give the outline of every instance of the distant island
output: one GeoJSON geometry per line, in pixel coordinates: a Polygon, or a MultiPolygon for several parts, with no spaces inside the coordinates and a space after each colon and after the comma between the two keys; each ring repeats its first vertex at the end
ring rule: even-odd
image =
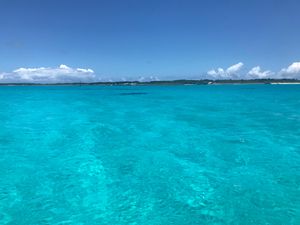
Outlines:
{"type": "Polygon", "coordinates": [[[103,86],[137,86],[150,85],[154,86],[165,85],[216,85],[237,84],[235,85],[244,84],[300,84],[300,80],[296,79],[259,79],[237,80],[229,80],[231,79],[223,80],[211,80],[207,79],[199,80],[189,80],[181,79],[179,80],[173,80],[151,81],[146,82],[134,81],[125,81],[103,82],[92,82],[86,83],[82,82],[70,83],[0,83],[0,86],[63,86],[68,85],[73,86],[71,85],[78,86],[98,86],[96,85],[103,86]]]}

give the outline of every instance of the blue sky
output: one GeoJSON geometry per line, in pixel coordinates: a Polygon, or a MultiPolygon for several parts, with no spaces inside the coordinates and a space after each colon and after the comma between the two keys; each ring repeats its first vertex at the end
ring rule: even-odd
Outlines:
{"type": "Polygon", "coordinates": [[[0,0],[0,80],[22,79],[27,76],[32,80],[42,76],[46,83],[49,74],[59,80],[61,75],[67,80],[69,74],[79,77],[87,75],[89,79],[101,78],[114,80],[128,78],[156,76],[160,79],[179,78],[200,78],[206,75],[216,77],[236,77],[249,75],[253,68],[253,74],[258,71],[257,76],[278,76],[285,73],[290,77],[300,77],[300,49],[299,45],[300,35],[300,1],[294,0],[281,1],[277,0],[199,0],[195,1],[187,0],[147,0],[109,0],[105,1],[95,0],[0,0]],[[237,68],[232,73],[226,70],[235,64],[237,68]]]}

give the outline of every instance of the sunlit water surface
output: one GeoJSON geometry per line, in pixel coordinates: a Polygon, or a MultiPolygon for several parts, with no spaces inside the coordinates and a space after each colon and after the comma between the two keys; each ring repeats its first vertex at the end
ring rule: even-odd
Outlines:
{"type": "Polygon", "coordinates": [[[101,87],[82,86],[72,87],[0,87],[0,224],[19,225],[59,224],[64,225],[125,224],[168,225],[211,225],[234,224],[251,225],[279,225],[300,224],[300,85],[225,85],[221,86],[101,87]]]}

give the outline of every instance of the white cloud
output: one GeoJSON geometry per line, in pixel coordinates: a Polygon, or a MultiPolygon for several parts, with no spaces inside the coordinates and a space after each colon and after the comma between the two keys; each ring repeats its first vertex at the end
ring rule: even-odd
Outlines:
{"type": "Polygon", "coordinates": [[[159,81],[159,78],[155,76],[144,77],[142,76],[138,78],[137,81],[142,82],[148,82],[155,81],[159,81]]]}
{"type": "Polygon", "coordinates": [[[218,70],[214,70],[214,69],[207,72],[209,76],[210,75],[214,77],[221,76],[221,77],[225,75],[225,73],[224,69],[220,68],[216,69],[218,70]]]}
{"type": "Polygon", "coordinates": [[[236,64],[231,66],[228,68],[227,67],[226,73],[230,75],[236,74],[239,70],[240,71],[244,64],[241,62],[240,62],[236,64]]]}
{"type": "Polygon", "coordinates": [[[229,67],[225,70],[223,68],[219,68],[215,70],[215,69],[209,71],[206,73],[216,79],[225,79],[236,78],[238,75],[238,73],[242,68],[244,64],[241,62],[238,63],[233,65],[229,67]]]}
{"type": "Polygon", "coordinates": [[[47,67],[29,68],[19,68],[10,73],[4,73],[0,74],[0,82],[3,83],[23,83],[21,82],[28,83],[60,83],[67,82],[65,83],[72,82],[87,82],[96,81],[97,77],[92,69],[72,68],[62,64],[58,67],[54,68],[47,67]]]}
{"type": "Polygon", "coordinates": [[[260,66],[255,66],[257,67],[253,67],[248,73],[248,75],[252,78],[264,79],[265,78],[270,78],[273,74],[272,72],[268,70],[264,71],[261,70],[260,66]]]}
{"type": "Polygon", "coordinates": [[[279,73],[281,77],[288,78],[300,78],[300,62],[294,62],[286,68],[284,68],[279,72],[281,73],[279,73]]]}

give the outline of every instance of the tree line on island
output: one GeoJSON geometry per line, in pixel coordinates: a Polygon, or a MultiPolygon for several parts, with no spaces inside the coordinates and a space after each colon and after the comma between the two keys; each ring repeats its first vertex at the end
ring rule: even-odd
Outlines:
{"type": "Polygon", "coordinates": [[[9,86],[13,85],[22,86],[34,86],[65,85],[75,85],[79,86],[83,85],[87,86],[100,85],[114,86],[118,85],[122,86],[148,85],[210,85],[233,84],[296,84],[300,84],[300,80],[296,79],[249,79],[245,80],[241,79],[241,80],[230,79],[220,80],[211,80],[207,79],[199,80],[192,80],[180,79],[178,80],[172,80],[150,81],[143,82],[139,81],[123,81],[101,82],[94,82],[86,83],[82,82],[68,83],[0,83],[0,86],[9,86]]]}

